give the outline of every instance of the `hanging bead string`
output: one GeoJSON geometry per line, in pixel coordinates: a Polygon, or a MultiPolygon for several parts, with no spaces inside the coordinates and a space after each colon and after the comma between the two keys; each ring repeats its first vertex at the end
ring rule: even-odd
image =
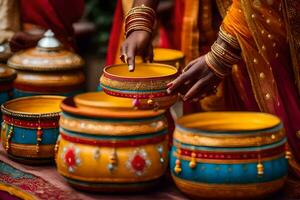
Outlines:
{"type": "Polygon", "coordinates": [[[117,157],[116,148],[114,145],[112,154],[109,158],[109,163],[108,168],[111,173],[112,173],[115,168],[117,165],[117,157]]]}
{"type": "Polygon", "coordinates": [[[9,131],[6,139],[6,143],[5,147],[6,151],[8,151],[10,147],[10,142],[13,135],[14,128],[13,121],[11,122],[13,123],[11,123],[9,131]]]}
{"type": "MultiPolygon", "coordinates": [[[[262,176],[264,173],[264,168],[261,158],[261,145],[259,141],[257,142],[258,144],[257,146],[259,147],[258,152],[258,159],[257,170],[257,174],[258,176],[262,176]]],[[[260,139],[262,137],[260,133],[259,135],[260,139]]]]}
{"type": "Polygon", "coordinates": [[[55,161],[57,159],[57,155],[59,148],[61,137],[61,135],[59,135],[56,142],[54,149],[54,155],[55,161]]]}
{"type": "Polygon", "coordinates": [[[37,140],[36,149],[37,154],[39,151],[40,145],[42,141],[42,137],[43,133],[42,128],[40,124],[41,124],[40,119],[42,117],[39,117],[38,124],[39,124],[37,130],[37,134],[36,132],[37,136],[37,140]]]}
{"type": "Polygon", "coordinates": [[[177,148],[177,158],[175,162],[175,166],[174,170],[176,174],[178,174],[182,171],[180,157],[181,157],[181,153],[180,144],[179,145],[177,148]]]}
{"type": "Polygon", "coordinates": [[[197,164],[196,159],[196,153],[194,151],[194,147],[193,150],[191,154],[191,159],[189,163],[189,167],[192,169],[194,169],[195,168],[197,164]]]}

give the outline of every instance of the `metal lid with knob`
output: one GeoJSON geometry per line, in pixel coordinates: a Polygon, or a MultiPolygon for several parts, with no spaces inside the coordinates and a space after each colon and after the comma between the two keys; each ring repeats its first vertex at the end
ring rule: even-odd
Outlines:
{"type": "Polygon", "coordinates": [[[13,55],[8,61],[8,66],[15,69],[19,70],[34,71],[61,71],[68,70],[77,69],[81,68],[84,63],[82,58],[78,55],[73,52],[67,50],[63,48],[63,47],[52,31],[49,30],[44,33],[44,37],[39,40],[37,46],[33,48],[27,50],[21,51],[13,55]]]}
{"type": "Polygon", "coordinates": [[[4,43],[0,44],[0,62],[6,62],[9,58],[10,57],[12,56],[12,52],[11,51],[8,43],[4,43]]]}

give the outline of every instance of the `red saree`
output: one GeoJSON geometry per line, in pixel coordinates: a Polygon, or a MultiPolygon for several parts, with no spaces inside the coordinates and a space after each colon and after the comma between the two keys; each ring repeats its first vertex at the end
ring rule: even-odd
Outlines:
{"type": "Polygon", "coordinates": [[[29,0],[31,1],[24,0],[20,0],[20,7],[21,17],[22,23],[28,23],[40,27],[44,29],[51,29],[66,47],[74,47],[75,43],[73,39],[74,33],[73,27],[73,23],[79,20],[82,15],[84,11],[84,0],[29,0]]]}

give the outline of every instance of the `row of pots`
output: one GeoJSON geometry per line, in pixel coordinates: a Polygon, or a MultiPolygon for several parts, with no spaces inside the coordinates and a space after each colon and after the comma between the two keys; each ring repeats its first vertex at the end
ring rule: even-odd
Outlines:
{"type": "Polygon", "coordinates": [[[172,149],[169,153],[167,123],[164,114],[164,110],[137,110],[132,108],[131,100],[107,95],[103,92],[87,93],[64,99],[57,96],[41,96],[20,98],[8,102],[2,105],[3,121],[1,134],[3,146],[10,157],[21,162],[33,164],[48,162],[55,158],[58,172],[72,185],[76,188],[95,191],[131,191],[144,190],[157,184],[169,165],[171,174],[177,186],[185,193],[193,197],[227,198],[260,197],[274,192],[283,186],[287,173],[287,158],[290,154],[287,150],[286,140],[282,124],[277,117],[262,113],[203,113],[185,116],[177,120],[172,149]]]}

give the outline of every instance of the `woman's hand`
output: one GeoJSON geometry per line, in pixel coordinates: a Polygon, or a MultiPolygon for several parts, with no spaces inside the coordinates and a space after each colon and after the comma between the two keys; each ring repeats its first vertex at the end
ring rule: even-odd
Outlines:
{"type": "Polygon", "coordinates": [[[180,76],[170,83],[168,84],[168,88],[167,93],[173,93],[177,92],[184,96],[183,99],[184,101],[202,98],[216,92],[216,87],[220,84],[221,80],[208,66],[205,61],[205,56],[202,56],[190,62],[185,68],[180,76]]]}
{"type": "Polygon", "coordinates": [[[9,43],[10,47],[13,52],[16,52],[21,50],[30,48],[36,46],[37,42],[41,39],[42,35],[35,35],[24,32],[17,32],[12,38],[9,43]]]}
{"type": "Polygon", "coordinates": [[[120,58],[123,62],[128,64],[129,70],[130,72],[134,71],[135,67],[135,56],[139,55],[140,56],[141,56],[144,61],[149,60],[151,63],[153,60],[153,54],[152,39],[151,34],[145,31],[133,31],[129,36],[123,43],[120,50],[120,58]]]}

